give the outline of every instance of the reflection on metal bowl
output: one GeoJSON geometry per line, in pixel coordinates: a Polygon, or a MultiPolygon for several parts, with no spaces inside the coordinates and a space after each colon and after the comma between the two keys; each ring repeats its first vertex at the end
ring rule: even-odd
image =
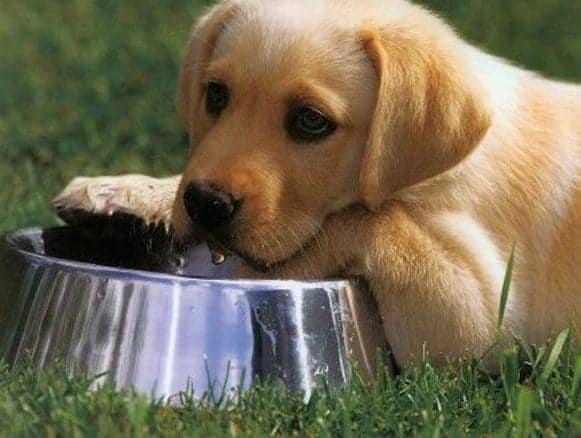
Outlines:
{"type": "Polygon", "coordinates": [[[237,260],[231,257],[221,266],[212,265],[206,246],[195,247],[181,258],[173,257],[163,246],[143,236],[121,239],[90,237],[70,227],[19,230],[0,242],[0,354],[13,366],[28,360],[40,368],[56,360],[63,362],[71,373],[105,374],[121,388],[132,388],[155,397],[169,397],[189,388],[198,397],[208,391],[246,387],[258,380],[280,379],[289,389],[303,391],[307,395],[322,377],[333,387],[344,385],[349,377],[349,361],[356,361],[365,374],[372,374],[378,348],[386,357],[387,347],[373,300],[352,281],[262,281],[232,279],[237,260]]]}

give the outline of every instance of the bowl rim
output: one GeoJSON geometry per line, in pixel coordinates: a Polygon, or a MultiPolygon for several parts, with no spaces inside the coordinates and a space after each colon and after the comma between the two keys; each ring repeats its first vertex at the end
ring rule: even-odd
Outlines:
{"type": "Polygon", "coordinates": [[[22,228],[8,232],[1,236],[1,240],[9,249],[21,255],[28,261],[32,261],[37,264],[55,266],[64,271],[79,271],[102,277],[113,278],[122,277],[126,280],[139,281],[154,281],[158,283],[179,283],[184,286],[202,283],[225,287],[230,287],[234,286],[248,290],[265,289],[282,289],[287,290],[307,286],[311,288],[336,288],[347,287],[351,285],[351,280],[343,278],[319,280],[318,279],[300,280],[268,279],[247,279],[211,278],[199,276],[183,276],[175,274],[109,266],[95,263],[85,262],[46,255],[23,249],[15,243],[18,238],[28,235],[41,233],[45,230],[63,228],[67,228],[66,224],[54,226],[38,226],[22,228]]]}

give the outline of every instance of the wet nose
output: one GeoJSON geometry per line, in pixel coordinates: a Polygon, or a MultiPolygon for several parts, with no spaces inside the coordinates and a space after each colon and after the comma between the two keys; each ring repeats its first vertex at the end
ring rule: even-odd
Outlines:
{"type": "Polygon", "coordinates": [[[231,194],[206,183],[192,182],[187,187],[184,193],[183,200],[186,211],[192,221],[209,230],[215,229],[228,224],[232,221],[237,209],[238,203],[231,194]]]}

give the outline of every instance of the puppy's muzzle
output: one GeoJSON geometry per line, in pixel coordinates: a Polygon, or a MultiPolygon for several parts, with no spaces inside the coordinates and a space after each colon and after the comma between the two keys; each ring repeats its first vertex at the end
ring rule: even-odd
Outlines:
{"type": "Polygon", "coordinates": [[[231,194],[210,184],[198,182],[192,182],[187,187],[184,193],[183,201],[186,212],[194,224],[198,224],[207,231],[211,232],[230,224],[234,218],[239,208],[240,202],[235,199],[231,194]]]}

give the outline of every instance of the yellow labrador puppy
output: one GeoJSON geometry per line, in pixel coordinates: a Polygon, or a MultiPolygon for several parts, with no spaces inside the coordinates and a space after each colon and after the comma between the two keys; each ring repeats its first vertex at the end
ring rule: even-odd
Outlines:
{"type": "Polygon", "coordinates": [[[540,343],[558,330],[581,324],[581,87],[550,81],[491,56],[464,42],[444,22],[420,7],[403,0],[234,0],[221,2],[197,23],[184,55],[180,74],[179,110],[192,142],[190,160],[182,176],[162,180],[138,175],[75,179],[54,202],[62,215],[81,210],[94,214],[130,213],[151,222],[170,223],[177,236],[186,241],[201,231],[211,240],[242,256],[248,262],[240,276],[306,278],[345,275],[363,277],[378,301],[387,338],[399,363],[417,360],[425,347],[435,363],[482,353],[493,345],[502,283],[511,248],[516,244],[516,264],[504,328],[531,343],[540,343]]]}

